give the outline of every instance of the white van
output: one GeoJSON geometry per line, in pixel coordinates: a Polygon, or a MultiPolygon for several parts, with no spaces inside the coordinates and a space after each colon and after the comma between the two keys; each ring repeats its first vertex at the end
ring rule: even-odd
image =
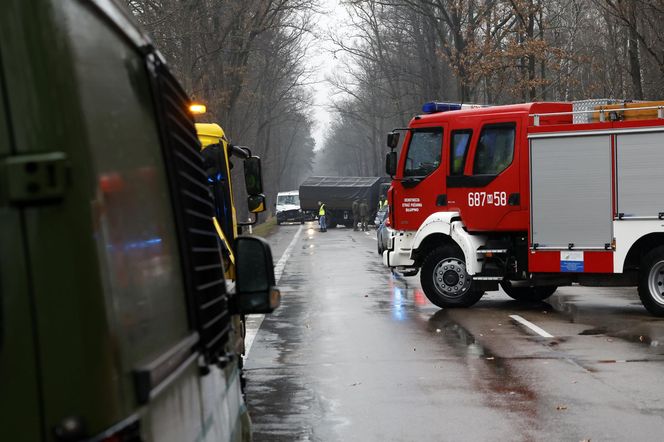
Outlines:
{"type": "Polygon", "coordinates": [[[277,224],[279,225],[285,222],[298,222],[304,225],[304,215],[300,207],[299,191],[295,190],[296,191],[279,192],[277,196],[276,211],[277,224]]]}

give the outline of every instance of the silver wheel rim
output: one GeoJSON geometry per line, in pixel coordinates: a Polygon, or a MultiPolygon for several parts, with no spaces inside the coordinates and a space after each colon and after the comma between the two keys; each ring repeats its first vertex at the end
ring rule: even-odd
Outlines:
{"type": "Polygon", "coordinates": [[[664,260],[658,262],[653,265],[649,273],[648,280],[648,285],[650,294],[654,301],[661,305],[664,305],[664,260]]]}
{"type": "Polygon", "coordinates": [[[465,263],[457,258],[447,258],[440,261],[434,268],[433,277],[434,286],[439,293],[447,297],[455,298],[463,296],[469,289],[471,281],[470,277],[466,271],[465,263]]]}

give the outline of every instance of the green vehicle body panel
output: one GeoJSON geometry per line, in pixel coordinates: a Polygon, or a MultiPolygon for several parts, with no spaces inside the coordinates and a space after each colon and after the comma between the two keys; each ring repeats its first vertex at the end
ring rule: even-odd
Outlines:
{"type": "MultiPolygon", "coordinates": [[[[5,0],[0,7],[0,160],[53,152],[65,154],[67,167],[66,190],[61,200],[40,204],[11,204],[3,183],[8,179],[7,166],[0,166],[0,411],[0,429],[14,441],[54,440],[53,429],[69,416],[83,417],[88,435],[95,435],[133,416],[140,420],[141,436],[146,440],[248,440],[249,420],[240,392],[237,361],[222,369],[212,366],[210,375],[202,376],[195,358],[178,371],[172,383],[144,406],[137,402],[133,369],[158,357],[192,333],[184,292],[177,235],[161,147],[159,127],[144,53],[126,34],[138,35],[136,29],[121,30],[87,0],[5,0]]],[[[120,14],[111,3],[100,1],[109,12],[120,14]]]]}
{"type": "MultiPolygon", "coordinates": [[[[42,436],[39,410],[40,398],[37,386],[38,379],[35,356],[33,328],[28,286],[29,281],[24,250],[24,232],[21,218],[19,213],[0,206],[0,379],[11,379],[11,382],[1,382],[0,387],[0,400],[2,404],[0,416],[0,427],[8,434],[20,434],[24,440],[39,440],[42,436]]],[[[9,155],[12,151],[11,135],[4,105],[6,97],[0,59],[0,158],[9,155]]]]}

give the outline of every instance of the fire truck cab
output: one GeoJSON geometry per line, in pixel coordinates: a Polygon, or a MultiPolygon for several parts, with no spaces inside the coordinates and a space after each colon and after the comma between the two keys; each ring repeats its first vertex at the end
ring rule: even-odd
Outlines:
{"type": "Polygon", "coordinates": [[[497,290],[499,284],[508,295],[516,299],[547,299],[560,285],[638,285],[642,304],[654,315],[664,315],[664,176],[661,172],[664,154],[664,103],[533,103],[487,107],[434,102],[424,105],[424,114],[414,117],[407,128],[396,129],[388,135],[387,173],[394,177],[388,195],[393,233],[383,257],[384,263],[407,274],[420,273],[421,284],[428,298],[439,307],[467,307],[477,302],[486,291],[497,290]],[[398,161],[396,150],[401,133],[405,133],[398,161]]]}

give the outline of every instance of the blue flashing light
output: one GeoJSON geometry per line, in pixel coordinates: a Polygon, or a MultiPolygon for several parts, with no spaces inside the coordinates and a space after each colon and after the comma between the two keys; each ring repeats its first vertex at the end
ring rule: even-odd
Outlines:
{"type": "Polygon", "coordinates": [[[208,176],[208,182],[212,183],[221,181],[223,179],[223,175],[220,173],[219,172],[216,176],[212,177],[208,176]]]}
{"type": "MultiPolygon", "coordinates": [[[[156,237],[140,241],[127,242],[122,245],[121,249],[126,252],[134,250],[138,250],[147,249],[161,245],[163,241],[161,237],[156,237]]],[[[108,251],[115,252],[121,248],[113,244],[106,245],[108,251]]]]}
{"type": "Polygon", "coordinates": [[[463,106],[459,103],[437,102],[428,102],[423,105],[422,108],[423,113],[431,114],[434,113],[450,111],[461,110],[463,106]]]}

